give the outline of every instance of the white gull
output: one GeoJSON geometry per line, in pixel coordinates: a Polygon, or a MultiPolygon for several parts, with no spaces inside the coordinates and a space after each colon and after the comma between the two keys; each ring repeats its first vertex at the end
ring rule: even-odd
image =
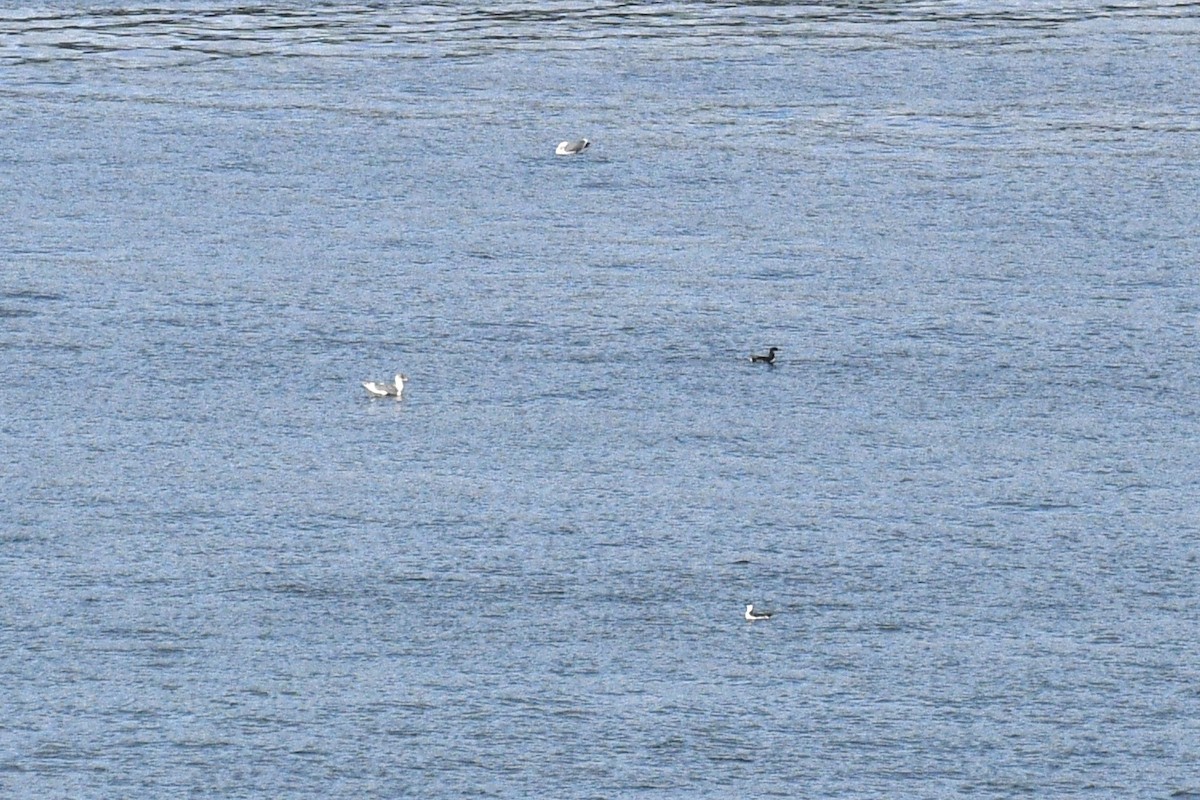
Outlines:
{"type": "Polygon", "coordinates": [[[747,621],[753,621],[770,619],[773,614],[766,612],[754,612],[752,604],[747,604],[744,616],[747,621]]]}
{"type": "Polygon", "coordinates": [[[556,155],[572,155],[579,154],[590,145],[590,141],[585,138],[576,140],[560,142],[555,150],[556,155]]]}
{"type": "Polygon", "coordinates": [[[362,385],[372,396],[377,397],[393,396],[397,399],[401,398],[405,384],[406,376],[397,373],[392,384],[371,381],[363,382],[362,385]]]}

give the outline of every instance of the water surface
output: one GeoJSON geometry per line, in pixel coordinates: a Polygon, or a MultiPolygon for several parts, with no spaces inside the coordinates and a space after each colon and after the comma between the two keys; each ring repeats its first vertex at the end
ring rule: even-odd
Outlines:
{"type": "Polygon", "coordinates": [[[624,3],[235,5],[186,2],[154,6],[81,4],[0,11],[0,476],[0,788],[13,797],[1180,797],[1198,793],[1198,508],[1200,105],[1200,5],[1072,3],[624,3]],[[402,371],[412,379],[403,402],[370,400],[357,383],[402,371]],[[556,142],[584,135],[594,144],[579,158],[554,158],[556,142]],[[777,612],[768,624],[741,620],[749,601],[777,612]],[[782,348],[774,369],[748,363],[771,344],[782,348]]]}

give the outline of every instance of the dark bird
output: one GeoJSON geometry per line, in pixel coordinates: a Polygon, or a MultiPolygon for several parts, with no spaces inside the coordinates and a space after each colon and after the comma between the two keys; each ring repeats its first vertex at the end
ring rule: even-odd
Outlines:
{"type": "Polygon", "coordinates": [[[764,363],[769,365],[773,365],[776,357],[776,352],[780,349],[777,347],[770,347],[767,355],[756,354],[751,356],[751,361],[754,363],[764,363]]]}

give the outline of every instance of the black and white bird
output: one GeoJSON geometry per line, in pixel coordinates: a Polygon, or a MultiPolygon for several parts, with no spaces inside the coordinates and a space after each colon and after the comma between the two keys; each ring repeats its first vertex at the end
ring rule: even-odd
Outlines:
{"type": "Polygon", "coordinates": [[[744,616],[747,621],[754,621],[770,619],[773,615],[768,612],[755,612],[754,609],[753,604],[747,604],[744,616]]]}
{"type": "Polygon", "coordinates": [[[385,397],[390,396],[400,399],[402,395],[407,377],[401,374],[396,374],[392,384],[372,381],[363,382],[362,385],[373,397],[385,397]]]}
{"type": "Polygon", "coordinates": [[[751,356],[751,363],[764,363],[769,365],[773,365],[776,357],[776,352],[780,349],[774,346],[769,348],[767,355],[755,354],[751,356]]]}
{"type": "Polygon", "coordinates": [[[590,141],[586,138],[582,138],[577,140],[565,141],[559,143],[555,151],[556,155],[575,155],[581,153],[590,145],[590,141]]]}

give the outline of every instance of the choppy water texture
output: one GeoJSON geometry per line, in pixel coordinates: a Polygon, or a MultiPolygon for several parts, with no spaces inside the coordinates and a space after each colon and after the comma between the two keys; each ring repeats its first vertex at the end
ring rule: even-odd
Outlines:
{"type": "Polygon", "coordinates": [[[277,798],[1185,797],[1200,794],[1200,485],[1200,280],[1200,6],[1193,3],[693,3],[622,3],[78,6],[0,11],[0,795],[17,798],[208,797],[277,798]],[[359,380],[411,376],[404,401],[369,400],[359,380]],[[555,158],[556,142],[585,135],[594,143],[582,157],[555,158]],[[765,624],[741,619],[749,601],[778,612],[765,624]],[[748,362],[771,344],[782,348],[775,368],[748,362]]]}

